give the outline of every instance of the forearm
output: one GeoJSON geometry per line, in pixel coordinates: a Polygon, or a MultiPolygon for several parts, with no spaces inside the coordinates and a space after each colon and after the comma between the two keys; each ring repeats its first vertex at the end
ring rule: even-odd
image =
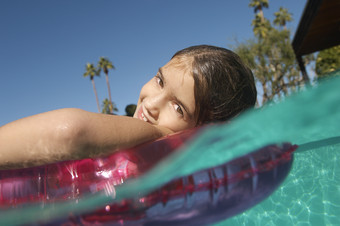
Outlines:
{"type": "Polygon", "coordinates": [[[86,132],[79,143],[83,144],[83,150],[86,155],[91,156],[105,155],[106,154],[113,150],[132,147],[145,142],[156,139],[167,134],[171,133],[171,131],[165,128],[157,127],[138,119],[124,116],[107,115],[87,112],[84,112],[86,120],[86,123],[82,124],[86,127],[82,130],[86,132]]]}
{"type": "Polygon", "coordinates": [[[62,110],[53,111],[24,118],[10,123],[0,128],[0,167],[22,167],[43,164],[52,161],[59,161],[67,157],[73,147],[76,140],[72,140],[71,137],[76,137],[79,131],[75,131],[76,126],[74,125],[76,121],[72,119],[74,112],[64,109],[62,110]]]}
{"type": "Polygon", "coordinates": [[[106,154],[118,148],[130,147],[163,136],[166,132],[158,129],[151,125],[139,120],[121,116],[115,116],[92,113],[77,109],[61,109],[25,118],[8,124],[0,128],[0,168],[10,168],[25,167],[44,164],[58,161],[84,158],[106,154]]]}

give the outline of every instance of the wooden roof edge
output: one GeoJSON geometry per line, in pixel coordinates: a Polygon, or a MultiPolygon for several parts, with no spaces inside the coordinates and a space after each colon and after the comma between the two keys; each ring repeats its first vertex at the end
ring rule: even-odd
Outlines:
{"type": "Polygon", "coordinates": [[[308,31],[313,20],[317,14],[323,0],[309,0],[305,7],[301,18],[296,32],[295,33],[292,43],[292,46],[294,50],[296,56],[303,56],[300,52],[300,48],[308,31]]]}

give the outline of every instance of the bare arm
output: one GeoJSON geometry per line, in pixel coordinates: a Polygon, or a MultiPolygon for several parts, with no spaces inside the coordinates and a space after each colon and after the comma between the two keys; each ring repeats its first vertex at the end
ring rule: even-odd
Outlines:
{"type": "Polygon", "coordinates": [[[25,167],[44,164],[58,161],[84,158],[107,154],[115,149],[131,147],[160,137],[172,132],[165,128],[155,126],[140,120],[123,116],[116,116],[93,113],[77,109],[61,109],[32,116],[12,122],[4,126],[0,127],[0,168],[25,167]]]}

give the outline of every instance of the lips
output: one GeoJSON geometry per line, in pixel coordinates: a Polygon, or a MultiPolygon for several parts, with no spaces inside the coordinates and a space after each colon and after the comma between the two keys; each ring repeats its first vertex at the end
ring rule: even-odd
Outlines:
{"type": "Polygon", "coordinates": [[[148,118],[146,117],[143,110],[143,106],[141,106],[138,111],[137,117],[139,117],[137,118],[146,122],[149,122],[148,118]]]}
{"type": "Polygon", "coordinates": [[[148,120],[145,116],[143,112],[141,115],[141,116],[143,120],[147,122],[148,120]]]}

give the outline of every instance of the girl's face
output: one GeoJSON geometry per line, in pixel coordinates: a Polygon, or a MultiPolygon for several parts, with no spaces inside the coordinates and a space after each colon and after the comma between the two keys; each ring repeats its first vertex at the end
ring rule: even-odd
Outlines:
{"type": "Polygon", "coordinates": [[[134,117],[143,120],[152,124],[162,126],[176,132],[186,129],[192,128],[196,126],[195,106],[194,87],[194,80],[188,69],[188,64],[185,63],[176,58],[175,58],[170,61],[158,71],[157,75],[144,85],[140,93],[139,99],[134,117]]]}

